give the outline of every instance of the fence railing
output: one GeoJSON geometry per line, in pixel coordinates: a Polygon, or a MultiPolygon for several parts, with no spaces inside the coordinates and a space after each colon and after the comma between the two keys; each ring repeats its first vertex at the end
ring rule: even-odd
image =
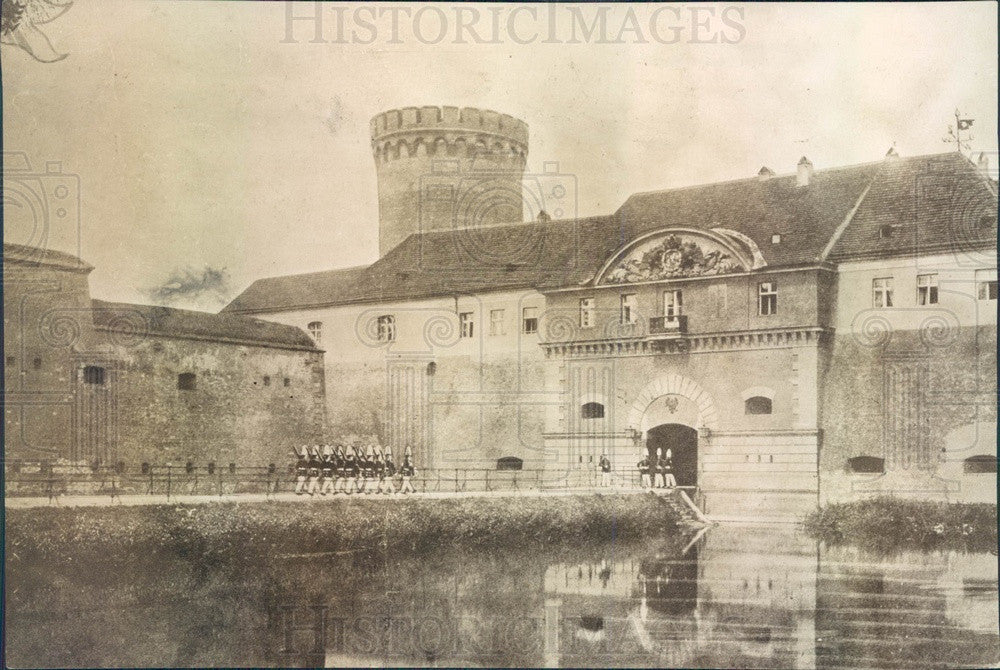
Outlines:
{"type": "MultiPolygon", "coordinates": [[[[41,468],[36,471],[8,470],[5,474],[6,497],[44,497],[55,499],[61,496],[108,496],[112,498],[128,495],[164,496],[167,500],[195,495],[263,494],[267,496],[295,492],[298,482],[294,467],[227,467],[214,469],[151,465],[139,471],[129,472],[113,467],[75,468],[41,468]]],[[[444,469],[421,469],[411,480],[412,487],[419,493],[517,491],[547,489],[602,488],[601,472],[586,470],[502,470],[478,468],[448,468],[444,469]]],[[[641,482],[638,473],[631,471],[613,472],[609,488],[640,488],[641,482]]],[[[392,480],[396,491],[400,491],[402,480],[398,473],[392,480]]],[[[696,487],[676,487],[689,490],[694,496],[696,487]]],[[[368,480],[365,487],[373,491],[372,480],[368,480]]],[[[355,489],[364,480],[360,476],[356,481],[355,489]]]]}

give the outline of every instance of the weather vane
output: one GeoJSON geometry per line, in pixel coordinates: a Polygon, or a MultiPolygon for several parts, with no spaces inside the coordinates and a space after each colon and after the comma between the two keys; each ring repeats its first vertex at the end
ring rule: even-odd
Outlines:
{"type": "Polygon", "coordinates": [[[956,146],[956,151],[960,152],[964,149],[971,150],[970,142],[974,139],[970,132],[966,137],[961,136],[963,131],[970,131],[974,119],[962,118],[960,112],[956,107],[955,114],[955,126],[948,126],[948,136],[942,139],[947,143],[954,143],[956,146]]]}

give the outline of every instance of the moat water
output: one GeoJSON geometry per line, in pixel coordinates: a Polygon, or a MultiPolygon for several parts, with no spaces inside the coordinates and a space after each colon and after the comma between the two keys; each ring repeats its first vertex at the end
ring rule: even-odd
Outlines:
{"type": "Polygon", "coordinates": [[[824,547],[790,526],[714,526],[699,534],[622,543],[609,536],[604,543],[530,551],[480,552],[460,548],[418,558],[399,548],[379,547],[337,555],[277,556],[256,560],[180,556],[107,566],[25,565],[7,556],[7,663],[18,666],[371,665],[818,668],[940,668],[996,666],[1000,661],[996,554],[951,551],[874,556],[853,548],[824,547]]]}

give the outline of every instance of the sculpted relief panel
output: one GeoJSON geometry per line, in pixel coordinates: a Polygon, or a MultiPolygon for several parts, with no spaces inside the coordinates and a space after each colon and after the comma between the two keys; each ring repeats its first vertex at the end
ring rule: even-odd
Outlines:
{"type": "Polygon", "coordinates": [[[674,234],[670,234],[665,237],[654,239],[633,249],[606,273],[603,282],[617,284],[685,277],[727,274],[747,270],[746,266],[723,246],[708,239],[693,240],[674,234]]]}

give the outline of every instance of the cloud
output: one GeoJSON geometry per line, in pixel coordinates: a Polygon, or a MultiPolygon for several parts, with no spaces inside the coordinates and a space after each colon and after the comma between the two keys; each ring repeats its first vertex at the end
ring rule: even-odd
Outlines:
{"type": "Polygon", "coordinates": [[[232,295],[228,270],[224,268],[216,268],[207,266],[199,271],[191,268],[179,268],[171,272],[167,279],[155,286],[145,290],[144,293],[154,304],[170,306],[181,305],[205,308],[218,308],[228,303],[232,295]]]}

